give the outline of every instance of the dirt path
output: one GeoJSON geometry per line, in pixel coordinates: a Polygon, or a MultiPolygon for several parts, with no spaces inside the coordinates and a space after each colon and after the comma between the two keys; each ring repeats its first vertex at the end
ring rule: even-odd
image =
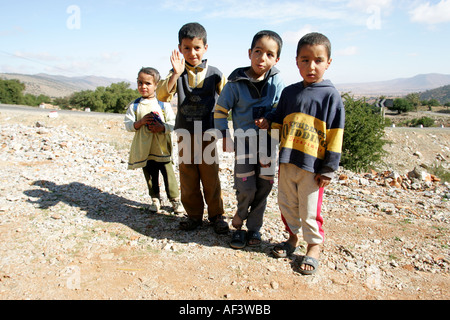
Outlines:
{"type": "MultiPolygon", "coordinates": [[[[272,246],[286,238],[276,203],[276,186],[270,197],[266,215],[261,247],[234,251],[228,246],[229,235],[216,235],[206,221],[200,229],[188,233],[178,230],[178,223],[183,217],[172,213],[167,206],[161,214],[149,214],[140,208],[148,200],[141,172],[125,170],[131,135],[123,130],[122,115],[60,114],[55,118],[48,117],[48,112],[40,113],[0,109],[1,146],[0,231],[0,299],[74,299],[237,300],[282,300],[315,299],[374,300],[382,299],[445,300],[450,298],[449,186],[437,181],[415,190],[388,187],[380,176],[374,177],[342,171],[348,178],[335,181],[326,192],[324,206],[326,239],[318,273],[313,276],[301,276],[297,271],[296,258],[304,254],[304,244],[294,256],[284,259],[275,259],[270,253],[272,246]]],[[[386,161],[389,166],[403,174],[424,162],[432,163],[439,153],[449,162],[449,130],[416,131],[388,129],[387,134],[394,141],[390,148],[391,155],[386,161]],[[413,155],[417,150],[422,154],[422,158],[413,155]]],[[[221,156],[221,173],[227,217],[232,218],[235,206],[235,198],[230,179],[232,175],[232,159],[221,156]]]]}

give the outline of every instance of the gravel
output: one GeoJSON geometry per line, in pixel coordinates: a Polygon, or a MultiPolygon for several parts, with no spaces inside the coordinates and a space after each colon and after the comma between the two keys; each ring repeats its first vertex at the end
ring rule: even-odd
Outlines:
{"type": "MultiPolygon", "coordinates": [[[[125,170],[131,135],[124,131],[119,117],[103,120],[82,120],[68,116],[51,119],[41,114],[32,116],[26,121],[19,121],[13,114],[2,112],[0,132],[1,185],[0,190],[0,241],[4,242],[0,250],[0,299],[310,299],[449,299],[450,240],[448,230],[450,219],[449,201],[450,185],[427,173],[413,177],[414,167],[403,173],[392,170],[357,174],[341,168],[331,186],[326,189],[323,210],[326,238],[319,271],[315,276],[305,277],[296,272],[298,257],[305,253],[306,244],[302,243],[296,255],[285,259],[274,259],[269,252],[273,245],[287,239],[276,202],[277,188],[276,183],[269,199],[262,233],[263,242],[260,247],[234,251],[228,246],[229,235],[216,235],[206,221],[196,232],[178,231],[178,224],[183,215],[174,214],[167,199],[163,199],[161,214],[150,214],[146,209],[149,200],[142,172],[125,170]]],[[[232,219],[236,205],[232,182],[233,154],[220,154],[220,175],[227,218],[232,219]]],[[[441,150],[440,155],[448,160],[449,150],[441,150]]]]}

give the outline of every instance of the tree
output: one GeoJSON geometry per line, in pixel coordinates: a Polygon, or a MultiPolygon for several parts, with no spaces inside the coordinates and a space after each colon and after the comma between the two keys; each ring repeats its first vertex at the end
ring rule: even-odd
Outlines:
{"type": "Polygon", "coordinates": [[[440,102],[436,99],[430,99],[428,102],[428,104],[430,107],[435,106],[440,106],[440,102]]]}
{"type": "Polygon", "coordinates": [[[62,109],[67,109],[71,106],[70,105],[69,97],[58,97],[54,99],[52,103],[53,105],[58,106],[62,109]]]}
{"type": "Polygon", "coordinates": [[[386,142],[384,139],[384,120],[378,113],[374,113],[368,104],[363,100],[355,100],[347,94],[343,96],[346,114],[341,165],[348,169],[353,170],[358,172],[366,170],[373,167],[380,162],[385,152],[383,147],[386,142]]]}
{"type": "Polygon", "coordinates": [[[71,105],[79,109],[89,108],[93,111],[101,112],[126,113],[126,107],[130,101],[139,97],[139,93],[135,90],[129,88],[129,84],[125,82],[111,84],[109,87],[97,87],[95,91],[89,90],[74,93],[69,99],[70,105],[71,105]]]}
{"type": "Polygon", "coordinates": [[[410,111],[413,109],[413,104],[406,99],[402,98],[396,98],[393,103],[393,107],[390,108],[390,110],[396,110],[398,113],[399,114],[410,111]]]}
{"type": "Polygon", "coordinates": [[[37,96],[30,94],[25,94],[23,98],[23,104],[27,105],[28,106],[38,106],[42,103],[49,103],[51,102],[51,98],[45,95],[41,94],[38,96],[37,96]]]}
{"type": "Polygon", "coordinates": [[[419,106],[421,104],[420,99],[420,95],[417,93],[410,93],[412,94],[408,94],[405,98],[408,102],[410,102],[417,112],[418,105],[419,106]]]}
{"type": "Polygon", "coordinates": [[[125,108],[131,100],[136,99],[138,95],[136,90],[130,89],[128,83],[124,82],[120,82],[118,83],[114,83],[109,86],[106,90],[104,96],[105,110],[108,112],[119,113],[123,113],[125,110],[125,108]]]}
{"type": "Polygon", "coordinates": [[[10,104],[23,104],[23,93],[22,93],[25,89],[25,85],[18,80],[14,79],[9,80],[0,80],[0,99],[1,103],[10,104]]]}

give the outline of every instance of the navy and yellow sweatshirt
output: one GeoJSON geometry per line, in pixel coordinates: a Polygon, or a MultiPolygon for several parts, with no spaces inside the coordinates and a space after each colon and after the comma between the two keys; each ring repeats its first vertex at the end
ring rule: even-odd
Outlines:
{"type": "Polygon", "coordinates": [[[272,121],[272,129],[280,129],[280,150],[279,159],[280,163],[290,163],[296,165],[300,168],[313,173],[329,174],[338,169],[341,155],[345,120],[345,109],[340,95],[329,79],[304,87],[303,82],[296,83],[285,88],[280,98],[277,108],[267,116],[267,120],[272,121]]]}

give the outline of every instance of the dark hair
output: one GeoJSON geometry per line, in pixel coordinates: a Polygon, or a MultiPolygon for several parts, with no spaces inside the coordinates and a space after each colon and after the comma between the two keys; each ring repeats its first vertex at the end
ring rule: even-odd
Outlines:
{"type": "Polygon", "coordinates": [[[281,38],[276,32],[268,30],[263,30],[259,32],[258,32],[253,38],[251,46],[251,51],[256,45],[257,41],[264,37],[268,37],[272,39],[276,42],[278,46],[277,57],[280,57],[281,52],[283,43],[281,38]]]}
{"type": "Polygon", "coordinates": [[[149,67],[142,67],[138,73],[138,78],[140,73],[144,73],[153,76],[155,83],[158,83],[160,80],[160,74],[157,69],[149,67]]]}
{"type": "Polygon", "coordinates": [[[182,27],[179,31],[178,37],[179,41],[179,44],[181,44],[182,40],[187,38],[193,40],[191,39],[197,38],[202,40],[205,46],[207,43],[207,33],[204,27],[198,23],[194,22],[192,23],[188,23],[183,26],[182,27]]]}
{"type": "Polygon", "coordinates": [[[297,56],[299,55],[301,48],[305,45],[321,45],[325,46],[326,49],[328,54],[328,58],[331,58],[331,43],[329,39],[324,35],[320,33],[314,32],[312,33],[306,34],[306,35],[302,37],[298,43],[297,50],[297,56]]]}

